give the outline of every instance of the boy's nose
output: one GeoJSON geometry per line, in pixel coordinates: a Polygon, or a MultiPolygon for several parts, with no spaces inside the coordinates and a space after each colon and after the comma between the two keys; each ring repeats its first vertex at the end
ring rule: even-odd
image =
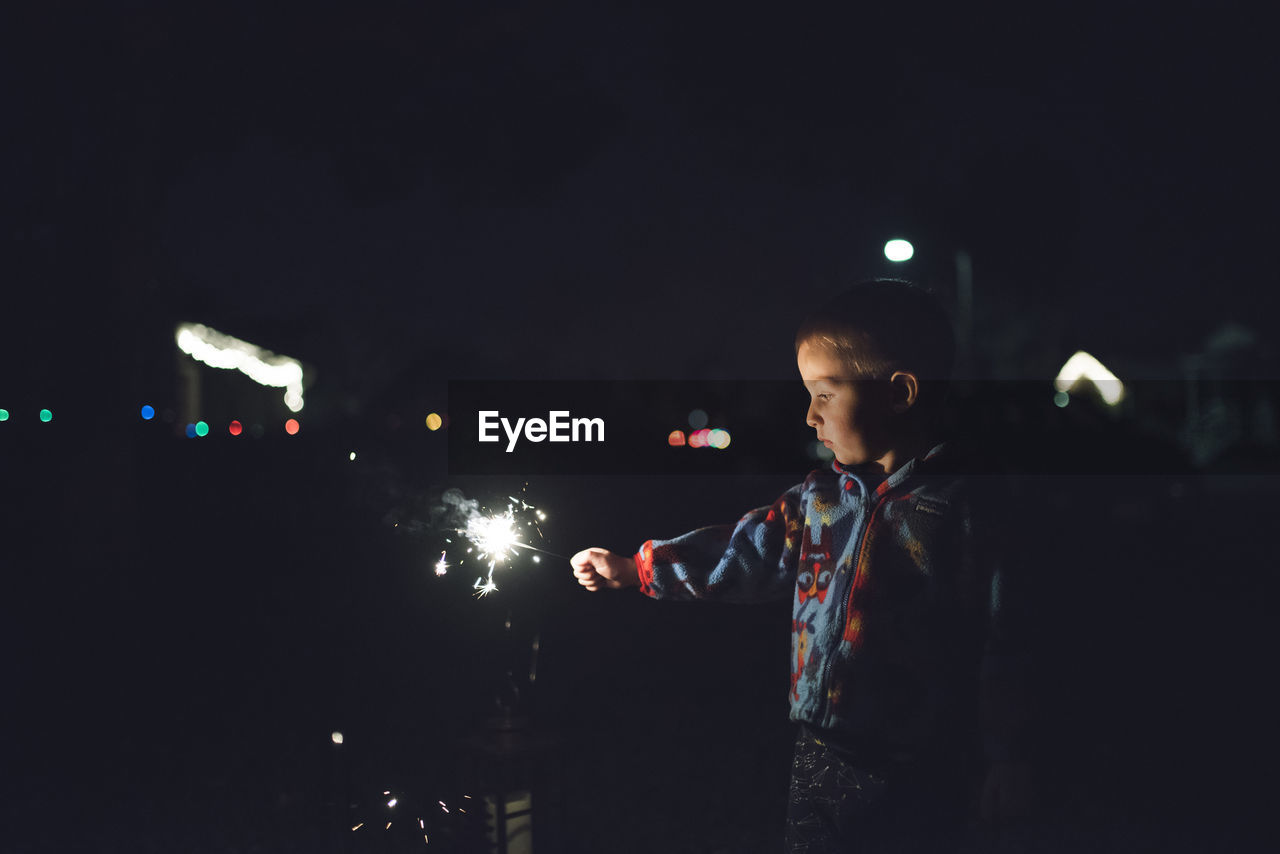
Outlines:
{"type": "Polygon", "coordinates": [[[806,413],[806,421],[807,425],[816,429],[819,424],[821,423],[812,406],[806,413]]]}

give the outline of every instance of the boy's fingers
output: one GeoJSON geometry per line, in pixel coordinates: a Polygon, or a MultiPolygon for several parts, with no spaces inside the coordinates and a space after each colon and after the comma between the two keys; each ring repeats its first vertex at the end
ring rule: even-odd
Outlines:
{"type": "Polygon", "coordinates": [[[594,567],[588,565],[586,566],[575,566],[573,569],[573,574],[580,579],[593,578],[598,576],[598,573],[594,567]]]}
{"type": "Polygon", "coordinates": [[[595,566],[599,562],[603,561],[604,556],[608,554],[607,550],[596,548],[589,548],[580,551],[570,558],[570,563],[575,569],[595,566]]]}
{"type": "Polygon", "coordinates": [[[589,591],[595,592],[601,589],[602,578],[596,568],[597,557],[608,552],[600,549],[591,548],[580,551],[570,558],[573,574],[580,585],[589,591]]]}

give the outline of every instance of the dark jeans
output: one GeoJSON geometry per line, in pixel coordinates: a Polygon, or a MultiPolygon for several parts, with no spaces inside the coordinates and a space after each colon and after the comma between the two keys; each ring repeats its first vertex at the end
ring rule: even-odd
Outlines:
{"type": "Polygon", "coordinates": [[[802,726],[796,742],[787,817],[786,850],[792,854],[813,854],[907,852],[914,854],[953,854],[963,848],[966,793],[961,769],[876,763],[873,771],[845,752],[824,743],[811,729],[802,726]]]}

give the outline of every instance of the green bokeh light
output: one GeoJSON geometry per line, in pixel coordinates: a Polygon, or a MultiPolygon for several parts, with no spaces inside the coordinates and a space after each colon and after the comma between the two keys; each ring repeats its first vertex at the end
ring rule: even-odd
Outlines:
{"type": "Polygon", "coordinates": [[[51,410],[47,409],[40,409],[40,420],[46,423],[51,421],[53,416],[51,410]]]}
{"type": "Polygon", "coordinates": [[[209,433],[209,427],[207,423],[203,421],[198,421],[195,426],[195,431],[198,436],[203,437],[209,433]]]}
{"type": "Polygon", "coordinates": [[[4,409],[0,409],[0,422],[7,421],[9,418],[9,414],[8,410],[4,409]]]}

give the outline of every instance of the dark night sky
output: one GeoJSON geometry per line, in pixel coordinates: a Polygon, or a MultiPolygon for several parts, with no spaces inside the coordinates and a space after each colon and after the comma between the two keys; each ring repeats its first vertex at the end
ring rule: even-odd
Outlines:
{"type": "MultiPolygon", "coordinates": [[[[20,200],[11,234],[53,233],[62,259],[89,233],[115,262],[100,300],[126,318],[144,302],[299,355],[345,381],[381,375],[428,352],[446,351],[448,374],[675,377],[709,375],[790,377],[789,333],[807,298],[888,268],[879,248],[890,235],[915,237],[919,259],[903,272],[949,288],[952,247],[967,247],[974,260],[981,337],[993,339],[993,373],[1048,373],[1077,347],[1154,375],[1176,374],[1175,360],[1227,319],[1269,330],[1277,299],[1267,284],[1275,133],[1264,113],[1275,71],[1256,15],[1196,5],[1076,4],[1059,11],[1008,4],[978,13],[924,4],[845,8],[839,13],[627,4],[380,4],[349,11],[265,12],[250,4],[220,4],[215,11],[34,9],[23,51],[18,146],[6,165],[20,200]]],[[[83,277],[61,277],[54,289],[83,289],[83,277]]]]}

